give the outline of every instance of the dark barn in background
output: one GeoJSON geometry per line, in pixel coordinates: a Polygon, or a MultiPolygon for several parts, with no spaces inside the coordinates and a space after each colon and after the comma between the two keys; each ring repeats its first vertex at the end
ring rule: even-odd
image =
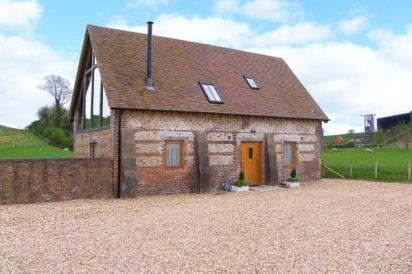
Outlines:
{"type": "Polygon", "coordinates": [[[390,130],[393,127],[398,124],[411,124],[412,122],[412,110],[411,112],[390,116],[379,118],[377,120],[377,125],[378,129],[382,129],[386,132],[390,130]]]}

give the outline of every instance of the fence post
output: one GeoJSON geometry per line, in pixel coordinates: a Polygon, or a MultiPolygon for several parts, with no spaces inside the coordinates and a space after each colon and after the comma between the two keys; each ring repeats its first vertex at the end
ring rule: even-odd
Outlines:
{"type": "Polygon", "coordinates": [[[353,174],[353,165],[352,161],[350,161],[350,165],[349,170],[350,178],[354,177],[352,176],[353,174]]]}
{"type": "Polygon", "coordinates": [[[378,177],[378,161],[375,161],[375,179],[379,178],[378,177]]]}
{"type": "Polygon", "coordinates": [[[409,161],[408,164],[408,181],[411,181],[411,169],[412,169],[411,165],[411,161],[409,161]]]}
{"type": "Polygon", "coordinates": [[[325,177],[324,164],[323,160],[321,160],[321,177],[324,178],[325,177]]]}

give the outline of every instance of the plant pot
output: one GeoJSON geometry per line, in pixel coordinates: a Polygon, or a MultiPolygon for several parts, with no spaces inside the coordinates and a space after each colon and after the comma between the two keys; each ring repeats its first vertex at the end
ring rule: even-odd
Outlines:
{"type": "Polygon", "coordinates": [[[300,186],[300,182],[293,182],[285,181],[284,184],[286,187],[291,188],[298,188],[300,186]]]}
{"type": "Polygon", "coordinates": [[[240,192],[249,191],[249,186],[246,186],[238,187],[234,185],[231,186],[231,191],[234,192],[240,192]]]}

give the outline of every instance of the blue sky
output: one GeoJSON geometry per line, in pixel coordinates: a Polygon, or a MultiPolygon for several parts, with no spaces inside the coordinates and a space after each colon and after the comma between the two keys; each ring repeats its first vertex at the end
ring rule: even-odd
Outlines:
{"type": "Polygon", "coordinates": [[[147,19],[155,21],[154,34],[252,51],[283,57],[332,120],[325,125],[326,133],[341,133],[353,128],[360,131],[362,124],[359,114],[376,113],[378,117],[412,110],[412,1],[366,0],[351,1],[245,0],[190,1],[168,0],[75,1],[0,0],[0,72],[0,96],[2,104],[0,111],[0,124],[23,128],[34,119],[36,111],[40,106],[51,103],[51,98],[36,88],[46,74],[59,74],[73,82],[76,71],[86,24],[92,24],[144,32],[147,19]]]}

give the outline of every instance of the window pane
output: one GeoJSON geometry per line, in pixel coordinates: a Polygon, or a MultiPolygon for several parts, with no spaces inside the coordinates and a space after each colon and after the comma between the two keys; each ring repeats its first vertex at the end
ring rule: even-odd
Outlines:
{"type": "Polygon", "coordinates": [[[206,96],[207,96],[209,101],[213,101],[215,100],[213,95],[209,87],[209,85],[203,84],[202,85],[202,86],[205,92],[206,92],[206,96]]]}
{"type": "Polygon", "coordinates": [[[248,83],[252,88],[253,86],[253,82],[250,78],[246,78],[248,83]]]}
{"type": "Polygon", "coordinates": [[[250,79],[250,80],[252,87],[256,88],[257,86],[253,79],[250,79]]]}
{"type": "Polygon", "coordinates": [[[222,101],[216,89],[213,85],[209,84],[201,84],[201,86],[209,102],[222,102],[222,101]]]}
{"type": "Polygon", "coordinates": [[[167,155],[167,165],[170,167],[179,167],[180,165],[180,157],[181,159],[180,150],[180,144],[168,144],[167,147],[168,152],[167,155]]]}
{"type": "Polygon", "coordinates": [[[252,88],[257,89],[258,87],[256,83],[253,78],[249,77],[245,77],[246,80],[250,88],[252,88]]]}
{"type": "Polygon", "coordinates": [[[95,127],[98,126],[99,122],[98,123],[98,118],[100,114],[100,90],[101,78],[100,73],[98,68],[97,67],[94,71],[94,96],[93,109],[93,113],[95,117],[94,122],[95,127]]]}
{"type": "Polygon", "coordinates": [[[86,82],[87,86],[85,106],[85,117],[86,117],[85,121],[86,125],[86,129],[89,129],[91,126],[91,118],[90,114],[91,108],[91,77],[88,76],[92,74],[88,74],[86,82]]]}
{"type": "Polygon", "coordinates": [[[104,86],[103,88],[103,126],[110,126],[110,116],[111,114],[108,102],[105,91],[104,86]]]}
{"type": "Polygon", "coordinates": [[[293,161],[293,149],[292,144],[285,144],[284,149],[284,164],[290,166],[292,165],[293,161]]]}
{"type": "Polygon", "coordinates": [[[214,97],[215,102],[216,101],[219,101],[220,103],[221,99],[218,94],[214,86],[212,85],[209,86],[209,87],[214,97]]]}
{"type": "Polygon", "coordinates": [[[253,148],[249,148],[248,150],[249,154],[248,152],[249,156],[249,159],[253,159],[253,148]]]}

